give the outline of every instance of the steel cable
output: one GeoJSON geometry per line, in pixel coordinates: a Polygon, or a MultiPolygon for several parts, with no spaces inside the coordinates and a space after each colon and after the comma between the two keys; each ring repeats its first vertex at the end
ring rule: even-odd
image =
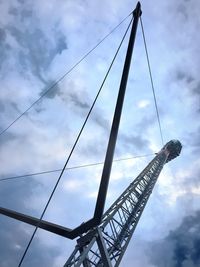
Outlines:
{"type": "Polygon", "coordinates": [[[76,63],[65,73],[54,83],[35,101],[26,109],[15,119],[5,128],[0,132],[0,136],[2,135],[14,124],[24,115],[36,104],[51,90],[56,87],[56,85],[60,82],[70,73],[90,54],[106,39],[124,22],[132,13],[131,13],[128,15],[116,26],[104,37],[90,50],[76,63]]]}
{"type": "Polygon", "coordinates": [[[149,72],[151,83],[152,90],[153,94],[154,100],[156,111],[157,117],[159,128],[162,144],[164,146],[163,134],[162,131],[160,119],[158,107],[157,102],[156,96],[155,89],[153,81],[152,73],[150,63],[148,51],[147,46],[145,35],[142,19],[140,16],[140,21],[142,30],[142,34],[144,42],[145,50],[147,61],[149,72]]]}
{"type": "MultiPolygon", "coordinates": [[[[53,173],[61,171],[63,169],[53,169],[55,170],[51,170],[38,172],[33,173],[25,174],[14,176],[2,178],[1,177],[0,181],[5,181],[30,177],[41,175],[53,173]]],[[[94,163],[86,164],[75,166],[69,167],[64,170],[71,170],[76,169],[90,167],[101,165],[105,164],[103,163],[105,162],[98,162],[94,163]]],[[[126,158],[122,158],[113,160],[113,162],[117,162],[130,160],[133,159],[142,158],[155,155],[155,153],[151,153],[151,154],[142,155],[138,156],[134,156],[126,158]]]]}

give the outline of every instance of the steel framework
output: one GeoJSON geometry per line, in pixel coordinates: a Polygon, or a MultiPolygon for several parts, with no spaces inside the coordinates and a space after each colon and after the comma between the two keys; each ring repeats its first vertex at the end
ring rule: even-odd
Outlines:
{"type": "Polygon", "coordinates": [[[179,155],[182,147],[180,142],[177,140],[173,140],[168,142],[148,165],[128,187],[106,212],[103,217],[100,225],[88,232],[88,233],[77,240],[77,244],[73,252],[63,267],[76,267],[80,266],[87,267],[100,266],[107,267],[118,267],[132,236],[143,211],[160,173],[165,163],[171,160],[179,155]]]}
{"type": "MultiPolygon", "coordinates": [[[[169,141],[148,165],[129,186],[113,204],[103,216],[103,214],[107,191],[118,132],[124,99],[133,50],[139,18],[142,14],[140,2],[138,2],[135,9],[132,13],[133,17],[132,27],[121,79],[117,101],[112,125],[106,155],[98,195],[94,215],[90,220],[72,229],[43,220],[43,216],[48,205],[47,204],[40,218],[37,218],[11,210],[0,207],[0,214],[1,214],[37,227],[28,245],[18,266],[20,266],[37,229],[40,228],[70,239],[82,236],[77,240],[77,244],[72,254],[63,267],[75,266],[91,267],[95,266],[102,267],[113,267],[118,266],[128,245],[147,202],[160,173],[165,163],[173,159],[179,155],[182,147],[180,142],[176,140],[169,141]]],[[[55,185],[52,195],[57,187],[55,185]]]]}

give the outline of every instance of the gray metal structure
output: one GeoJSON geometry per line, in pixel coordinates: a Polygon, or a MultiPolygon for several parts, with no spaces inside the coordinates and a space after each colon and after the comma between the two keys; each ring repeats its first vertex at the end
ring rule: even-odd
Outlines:
{"type": "Polygon", "coordinates": [[[182,147],[180,142],[176,140],[169,141],[148,165],[128,187],[121,195],[105,213],[99,226],[92,229],[86,234],[77,240],[77,244],[73,252],[63,267],[76,267],[80,266],[87,267],[91,267],[95,266],[102,267],[117,267],[119,265],[141,216],[160,173],[165,163],[173,159],[179,155],[182,147]]]}
{"type": "Polygon", "coordinates": [[[77,241],[77,246],[64,266],[65,267],[75,266],[91,267],[95,266],[102,267],[111,267],[118,266],[121,260],[151,193],[159,175],[165,163],[173,159],[179,155],[182,147],[180,142],[176,140],[169,141],[148,165],[113,204],[103,216],[103,214],[110,175],[115,148],[123,105],[126,88],[134,45],[139,17],[142,13],[140,3],[138,2],[135,9],[132,13],[133,17],[133,21],[123,71],[112,125],[101,179],[94,215],[90,220],[72,229],[43,220],[43,216],[54,193],[67,163],[63,169],[40,218],[39,219],[34,217],[1,207],[0,208],[0,214],[4,215],[29,224],[35,226],[36,228],[29,242],[18,266],[20,267],[37,229],[40,228],[64,237],[71,239],[81,236],[77,241]]]}

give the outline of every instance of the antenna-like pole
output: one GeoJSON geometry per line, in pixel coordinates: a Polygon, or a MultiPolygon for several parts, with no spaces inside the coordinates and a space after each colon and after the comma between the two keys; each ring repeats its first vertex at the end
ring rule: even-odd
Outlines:
{"type": "Polygon", "coordinates": [[[94,216],[99,222],[103,214],[108,185],[111,171],[116,142],[117,140],[118,133],[121,116],[124,99],[127,83],[133,50],[137,29],[139,17],[142,15],[141,9],[141,5],[139,1],[133,13],[134,18],[131,31],[128,47],[124,64],[118,96],[114,115],[108,145],[102,175],[100,186],[98,194],[97,201],[95,209],[94,216]]]}

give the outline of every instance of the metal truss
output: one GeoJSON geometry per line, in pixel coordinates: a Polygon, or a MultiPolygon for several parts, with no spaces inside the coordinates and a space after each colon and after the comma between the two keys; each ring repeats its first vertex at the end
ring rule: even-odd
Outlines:
{"type": "Polygon", "coordinates": [[[101,267],[113,267],[119,266],[120,262],[132,236],[142,213],[160,173],[170,153],[165,149],[158,153],[158,154],[138,176],[128,187],[106,212],[103,217],[100,225],[97,227],[91,230],[84,236],[77,240],[77,244],[73,252],[63,267],[79,267],[77,266],[90,267],[96,266],[101,267]]]}

